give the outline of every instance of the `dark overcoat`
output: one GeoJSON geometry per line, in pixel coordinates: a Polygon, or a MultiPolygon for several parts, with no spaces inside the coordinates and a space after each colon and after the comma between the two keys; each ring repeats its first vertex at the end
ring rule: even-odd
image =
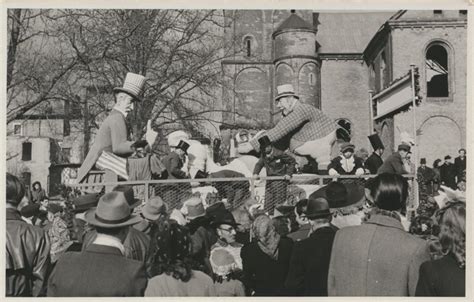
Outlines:
{"type": "Polygon", "coordinates": [[[144,263],[138,261],[125,258],[117,248],[103,245],[91,244],[85,251],[79,252],[67,252],[59,259],[49,279],[48,286],[47,295],[53,297],[122,297],[143,296],[147,283],[144,263]]]}
{"type": "Polygon", "coordinates": [[[293,295],[314,296],[327,296],[327,279],[332,247],[337,228],[328,226],[318,229],[305,239],[295,243],[292,254],[288,275],[285,284],[293,295]]]}

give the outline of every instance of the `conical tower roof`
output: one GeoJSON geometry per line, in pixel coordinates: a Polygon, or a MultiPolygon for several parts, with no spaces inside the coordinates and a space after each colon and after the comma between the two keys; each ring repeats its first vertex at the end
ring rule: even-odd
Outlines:
{"type": "Polygon", "coordinates": [[[292,29],[302,29],[313,30],[312,26],[306,22],[306,21],[296,14],[294,10],[290,11],[292,12],[290,16],[279,26],[275,32],[276,33],[283,30],[292,29]]]}

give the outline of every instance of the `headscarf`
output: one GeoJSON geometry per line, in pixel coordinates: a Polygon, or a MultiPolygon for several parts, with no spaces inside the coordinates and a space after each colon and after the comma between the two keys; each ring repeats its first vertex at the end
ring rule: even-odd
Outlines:
{"type": "Polygon", "coordinates": [[[272,220],[269,216],[265,215],[259,215],[255,220],[252,226],[252,232],[257,241],[258,245],[262,251],[270,257],[275,260],[278,258],[278,246],[280,239],[280,235],[276,231],[273,225],[272,220]]]}

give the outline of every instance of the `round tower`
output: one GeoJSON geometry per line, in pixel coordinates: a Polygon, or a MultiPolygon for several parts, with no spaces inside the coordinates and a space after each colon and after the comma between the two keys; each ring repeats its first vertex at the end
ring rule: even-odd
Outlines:
{"type": "Polygon", "coordinates": [[[273,34],[275,78],[275,92],[276,86],[284,84],[292,84],[303,102],[313,105],[320,109],[320,63],[317,54],[316,30],[302,18],[293,10],[290,15],[277,29],[273,34]]]}

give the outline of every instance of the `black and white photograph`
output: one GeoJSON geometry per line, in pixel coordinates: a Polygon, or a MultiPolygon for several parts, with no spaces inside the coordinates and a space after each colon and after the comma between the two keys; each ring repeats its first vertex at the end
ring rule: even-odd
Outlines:
{"type": "Polygon", "coordinates": [[[472,99],[472,68],[468,21],[472,12],[467,2],[456,6],[392,7],[374,9],[369,6],[327,8],[317,5],[277,7],[275,3],[247,8],[235,2],[233,7],[141,7],[138,0],[133,7],[80,7],[8,4],[3,7],[4,60],[4,107],[6,196],[5,211],[5,297],[387,297],[472,297],[469,281],[469,252],[466,237],[466,201],[468,197],[469,103],[472,99]]]}

